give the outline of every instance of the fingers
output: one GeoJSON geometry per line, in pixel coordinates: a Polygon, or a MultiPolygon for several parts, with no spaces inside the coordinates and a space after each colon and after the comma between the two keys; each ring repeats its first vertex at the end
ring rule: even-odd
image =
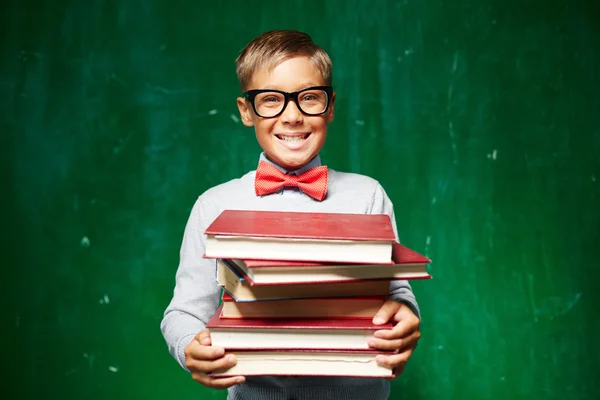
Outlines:
{"type": "Polygon", "coordinates": [[[420,331],[416,330],[409,334],[408,336],[400,337],[394,334],[394,329],[386,331],[377,331],[385,333],[384,337],[374,337],[370,339],[368,343],[369,347],[381,350],[394,351],[401,352],[407,349],[415,349],[420,338],[420,331]]]}
{"type": "Polygon", "coordinates": [[[236,360],[234,354],[225,354],[224,348],[217,346],[211,346],[210,334],[206,331],[201,331],[186,347],[184,351],[186,359],[185,363],[191,374],[193,379],[207,387],[215,389],[225,389],[235,384],[245,382],[244,376],[238,376],[221,378],[208,376],[211,372],[221,370],[226,370],[236,364],[236,360]]]}
{"type": "Polygon", "coordinates": [[[392,316],[394,316],[399,309],[401,303],[397,302],[393,300],[387,300],[377,312],[374,317],[372,321],[374,325],[380,325],[386,323],[390,320],[392,316]]]}
{"type": "MultiPolygon", "coordinates": [[[[200,344],[198,340],[194,339],[186,347],[184,351],[186,358],[186,364],[190,362],[206,360],[213,360],[222,357],[224,354],[224,348],[216,346],[208,346],[200,344]]],[[[204,338],[200,340],[205,340],[208,338],[204,338]]]]}
{"type": "Polygon", "coordinates": [[[376,331],[368,343],[371,348],[393,352],[391,355],[378,355],[376,358],[378,364],[387,368],[393,369],[395,376],[398,376],[403,373],[406,363],[410,358],[420,339],[420,320],[406,304],[393,301],[387,301],[377,313],[373,319],[373,325],[382,324],[392,319],[397,322],[393,329],[383,329],[376,331]]]}
{"type": "Polygon", "coordinates": [[[222,378],[213,378],[203,373],[193,373],[192,378],[206,387],[214,389],[226,389],[236,384],[243,383],[246,379],[242,376],[238,376],[222,378]]]}
{"type": "Polygon", "coordinates": [[[393,317],[399,322],[391,329],[384,329],[374,332],[374,337],[389,340],[402,338],[407,337],[415,332],[419,331],[420,324],[420,320],[411,312],[405,312],[401,310],[393,317]]]}
{"type": "MultiPolygon", "coordinates": [[[[242,376],[233,376],[224,378],[212,377],[207,375],[207,373],[196,370],[197,371],[192,372],[192,378],[197,382],[207,387],[214,389],[226,389],[231,386],[235,385],[239,383],[242,383],[247,379],[242,376]]],[[[226,363],[227,367],[235,364],[235,360],[232,364],[226,363]]],[[[221,369],[221,367],[217,367],[213,370],[221,369]]]]}
{"type": "Polygon", "coordinates": [[[236,364],[236,360],[234,354],[228,354],[215,360],[202,360],[186,359],[186,364],[192,373],[192,378],[203,385],[210,388],[217,389],[224,389],[236,384],[244,382],[245,378],[242,376],[238,376],[222,378],[208,376],[212,371],[225,370],[236,364]]]}
{"type": "Polygon", "coordinates": [[[373,337],[386,340],[400,339],[408,337],[411,335],[416,333],[420,336],[418,320],[416,324],[410,323],[406,321],[401,321],[397,324],[391,329],[385,329],[379,330],[374,332],[373,337]]]}
{"type": "Polygon", "coordinates": [[[227,369],[235,365],[237,360],[233,354],[228,354],[213,360],[193,359],[194,358],[186,359],[186,365],[190,371],[196,371],[204,373],[209,373],[215,371],[227,369]]]}
{"type": "Polygon", "coordinates": [[[394,371],[397,375],[402,373],[406,364],[412,355],[413,349],[409,349],[398,354],[386,355],[378,355],[376,358],[377,363],[382,366],[387,368],[394,369],[394,371]]]}
{"type": "Polygon", "coordinates": [[[196,341],[205,346],[211,346],[211,340],[209,331],[205,330],[198,333],[195,338],[196,341]]]}

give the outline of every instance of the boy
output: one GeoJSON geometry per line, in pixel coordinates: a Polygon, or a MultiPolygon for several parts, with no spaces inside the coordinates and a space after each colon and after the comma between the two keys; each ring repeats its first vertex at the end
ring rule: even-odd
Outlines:
{"type": "MultiPolygon", "coordinates": [[[[215,260],[204,259],[205,228],[225,209],[297,211],[389,214],[395,227],[392,204],[378,182],[366,176],[338,172],[321,165],[319,153],[326,140],[328,124],[334,119],[335,94],[331,87],[331,62],[329,56],[305,34],[297,31],[270,31],[259,36],[244,48],[236,61],[243,96],[236,99],[243,124],[254,128],[257,140],[264,152],[260,156],[258,168],[241,177],[207,190],[196,201],[185,230],[173,298],[165,312],[161,328],[171,353],[182,366],[189,371],[194,379],[206,387],[229,390],[228,399],[387,399],[390,383],[384,379],[328,377],[235,377],[214,379],[207,376],[208,372],[235,364],[234,356],[225,354],[224,349],[212,345],[205,323],[218,307],[221,291],[215,280],[215,260]]],[[[394,323],[394,329],[377,331],[369,344],[376,349],[397,351],[389,356],[378,356],[378,363],[395,369],[396,375],[401,373],[420,337],[418,307],[410,286],[406,281],[394,281],[390,289],[390,297],[374,317],[373,324],[394,323]]]]}

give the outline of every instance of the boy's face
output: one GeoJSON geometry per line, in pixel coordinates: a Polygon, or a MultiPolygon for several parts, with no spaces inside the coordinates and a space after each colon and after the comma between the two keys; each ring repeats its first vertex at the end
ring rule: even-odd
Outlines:
{"type": "MultiPolygon", "coordinates": [[[[288,102],[282,114],[273,118],[263,118],[255,114],[251,104],[245,99],[241,97],[237,99],[237,103],[243,123],[247,126],[254,126],[257,139],[259,144],[269,159],[287,170],[295,170],[305,165],[320,152],[326,140],[327,132],[327,125],[333,120],[335,95],[333,93],[327,113],[316,116],[309,116],[302,113],[293,100],[288,102]]],[[[324,86],[325,83],[318,69],[312,65],[308,57],[302,56],[285,60],[270,71],[265,69],[256,71],[252,77],[248,89],[273,89],[288,92],[294,92],[314,86],[324,86]]]]}

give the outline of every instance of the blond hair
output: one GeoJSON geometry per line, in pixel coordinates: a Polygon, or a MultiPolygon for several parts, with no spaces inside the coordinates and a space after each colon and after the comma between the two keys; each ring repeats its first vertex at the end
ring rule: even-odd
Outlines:
{"type": "Polygon", "coordinates": [[[305,33],[293,30],[272,30],[264,33],[258,36],[245,46],[236,60],[236,71],[240,85],[242,91],[246,91],[254,73],[263,68],[271,70],[284,61],[296,56],[305,56],[309,57],[312,63],[320,72],[326,85],[330,86],[332,82],[332,63],[330,58],[324,50],[313,42],[311,37],[305,33]]]}

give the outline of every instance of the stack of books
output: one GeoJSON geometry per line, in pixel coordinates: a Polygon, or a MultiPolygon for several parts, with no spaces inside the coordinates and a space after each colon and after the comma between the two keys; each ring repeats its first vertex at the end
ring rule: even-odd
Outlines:
{"type": "Polygon", "coordinates": [[[315,375],[393,378],[393,370],[377,365],[375,357],[383,352],[370,348],[367,343],[376,330],[391,329],[392,324],[372,325],[372,319],[389,295],[390,281],[398,279],[428,279],[427,265],[431,262],[428,258],[396,242],[390,218],[386,215],[224,210],[204,232],[207,236],[205,257],[216,259],[216,280],[224,290],[221,304],[206,325],[211,334],[212,344],[223,348],[237,357],[237,364],[225,370],[213,371],[212,376],[255,375],[315,375]]]}

